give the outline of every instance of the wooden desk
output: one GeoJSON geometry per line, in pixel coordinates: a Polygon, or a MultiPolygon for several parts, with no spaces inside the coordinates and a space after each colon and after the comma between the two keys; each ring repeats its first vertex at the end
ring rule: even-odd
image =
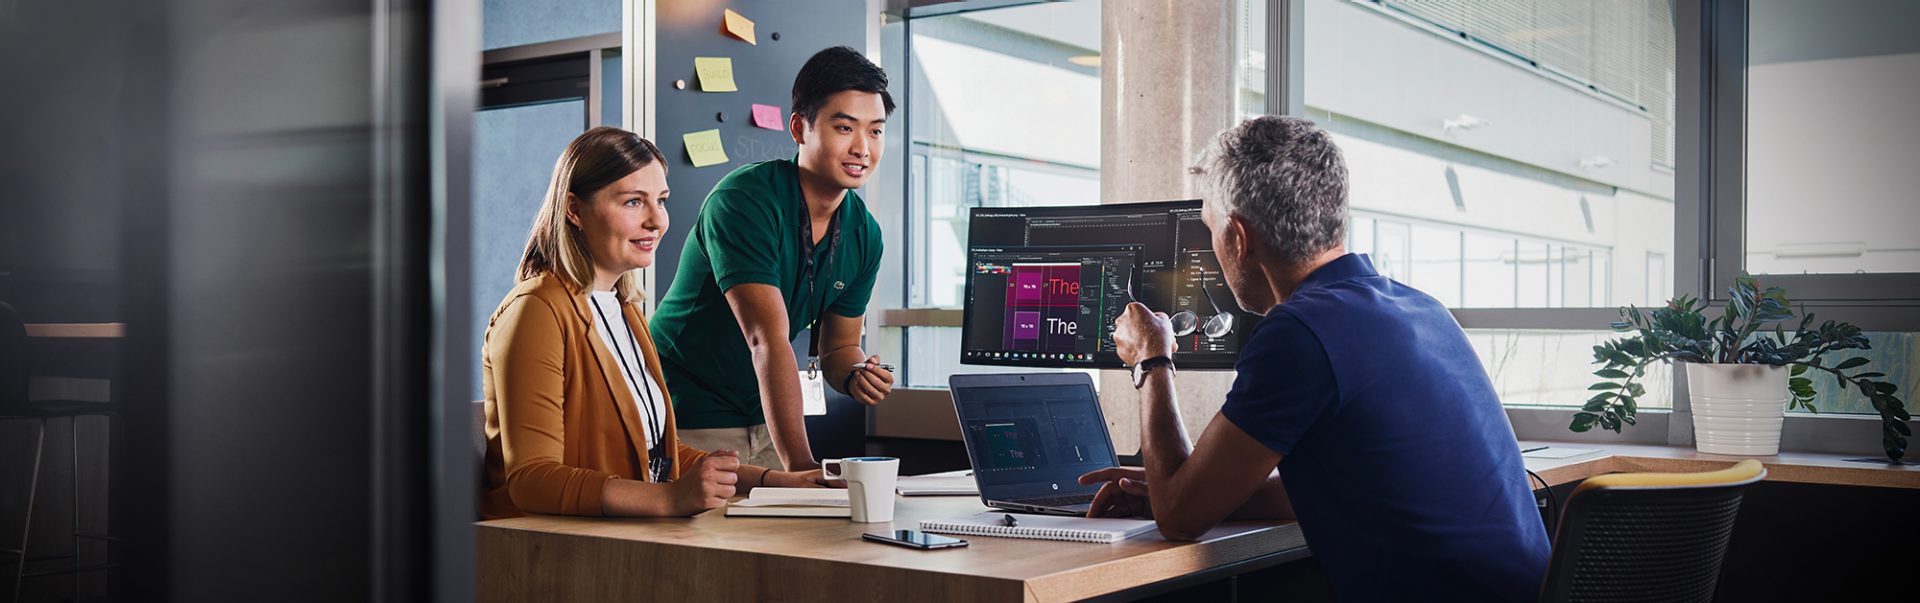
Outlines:
{"type": "Polygon", "coordinates": [[[1920,489],[1920,466],[1904,466],[1847,461],[1843,459],[1875,457],[1870,454],[1781,453],[1773,456],[1743,456],[1706,454],[1689,447],[1546,442],[1521,442],[1523,449],[1541,446],[1592,449],[1596,452],[1565,459],[1525,459],[1526,466],[1554,486],[1608,473],[1629,472],[1694,472],[1720,469],[1744,459],[1760,460],[1768,470],[1767,481],[1920,489]]]}
{"type": "Polygon", "coordinates": [[[28,338],[124,338],[125,323],[29,323],[24,325],[28,338]]]}
{"type": "Polygon", "coordinates": [[[689,519],[614,519],[534,516],[477,523],[481,601],[793,600],[798,601],[1057,601],[1145,596],[1172,585],[1193,584],[1275,565],[1310,555],[1297,525],[1290,522],[1230,522],[1212,530],[1198,543],[1173,543],[1152,532],[1113,545],[970,536],[967,548],[921,551],[861,541],[863,530],[916,529],[918,520],[962,516],[987,509],[974,497],[901,497],[892,524],[855,524],[843,519],[727,517],[717,510],[689,519]]]}

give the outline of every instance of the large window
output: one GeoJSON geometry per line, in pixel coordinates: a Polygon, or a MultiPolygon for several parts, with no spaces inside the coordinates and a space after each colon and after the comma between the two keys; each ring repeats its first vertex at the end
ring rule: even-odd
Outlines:
{"type": "MultiPolygon", "coordinates": [[[[910,63],[905,112],[910,120],[908,199],[911,229],[906,304],[918,308],[959,308],[963,302],[968,213],[971,208],[1095,204],[1099,202],[1100,103],[1100,3],[1096,0],[1077,0],[911,18],[906,22],[910,63]]],[[[910,326],[906,332],[906,379],[910,387],[945,388],[947,375],[974,370],[959,363],[960,329],[952,326],[910,326]]]]}
{"type": "Polygon", "coordinates": [[[1371,253],[1379,269],[1457,308],[1581,308],[1643,303],[1665,293],[1673,247],[1672,96],[1674,29],[1666,0],[1630,2],[1515,0],[1464,3],[1308,1],[1305,12],[1305,104],[1308,117],[1334,133],[1350,167],[1354,249],[1371,253]]]}
{"type": "MultiPolygon", "coordinates": [[[[1349,249],[1370,254],[1378,270],[1459,309],[1579,309],[1662,302],[1672,293],[1675,210],[1673,125],[1674,29],[1667,1],[1536,1],[1442,2],[1306,0],[1304,10],[1304,114],[1335,135],[1351,172],[1349,249]]],[[[1588,397],[1593,345],[1610,336],[1590,312],[1562,314],[1555,330],[1506,328],[1498,312],[1488,324],[1468,324],[1470,339],[1507,405],[1578,406],[1588,397]]],[[[1647,407],[1671,406],[1670,386],[1652,388],[1647,407]]]]}
{"type": "Polygon", "coordinates": [[[1851,0],[1813,3],[1790,0],[1751,0],[1749,11],[1747,87],[1745,269],[1756,274],[1920,273],[1920,169],[1920,121],[1913,117],[1914,98],[1920,98],[1920,38],[1911,30],[1920,20],[1920,3],[1903,0],[1851,0]]]}

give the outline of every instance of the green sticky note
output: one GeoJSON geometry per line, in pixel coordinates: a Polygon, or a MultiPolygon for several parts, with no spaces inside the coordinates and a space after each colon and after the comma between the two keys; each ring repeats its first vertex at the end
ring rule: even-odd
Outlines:
{"type": "Polygon", "coordinates": [[[682,134],[683,140],[689,157],[695,167],[702,167],[727,163],[729,159],[724,150],[718,128],[682,134]]]}
{"type": "Polygon", "coordinates": [[[733,75],[731,59],[727,57],[695,57],[695,64],[696,71],[703,92],[733,92],[737,90],[733,75]]]}

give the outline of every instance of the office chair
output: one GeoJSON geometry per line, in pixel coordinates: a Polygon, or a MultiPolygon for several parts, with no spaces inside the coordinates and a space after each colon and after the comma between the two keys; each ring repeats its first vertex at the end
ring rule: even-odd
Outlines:
{"type": "Polygon", "coordinates": [[[1725,469],[1698,473],[1620,473],[1587,478],[1571,495],[1558,530],[1540,600],[1576,602],[1627,601],[1711,601],[1746,486],[1763,479],[1767,472],[1757,460],[1744,460],[1725,469]]]}
{"type": "Polygon", "coordinates": [[[28,342],[24,321],[10,305],[0,301],[0,420],[38,420],[35,451],[19,548],[0,551],[16,556],[12,600],[18,602],[25,578],[96,571],[114,567],[112,563],[81,567],[78,542],[82,538],[112,541],[110,537],[84,533],[80,529],[80,507],[77,416],[111,416],[114,412],[114,403],[70,400],[28,400],[27,374],[28,342]],[[39,484],[41,460],[45,451],[46,422],[55,418],[68,418],[74,432],[72,454],[73,485],[73,567],[29,573],[25,570],[29,562],[47,560],[30,558],[28,553],[34,506],[39,484]]]}

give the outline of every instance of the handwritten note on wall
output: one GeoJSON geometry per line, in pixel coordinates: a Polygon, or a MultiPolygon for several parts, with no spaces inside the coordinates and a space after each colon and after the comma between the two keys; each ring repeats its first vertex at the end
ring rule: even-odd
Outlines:
{"type": "Polygon", "coordinates": [[[700,81],[702,92],[734,92],[738,90],[733,77],[733,68],[731,58],[725,57],[695,57],[695,70],[700,81]]]}
{"type": "Polygon", "coordinates": [[[729,159],[722,144],[719,129],[711,129],[683,134],[683,142],[686,147],[689,158],[695,167],[703,167],[727,163],[729,159]]]}

